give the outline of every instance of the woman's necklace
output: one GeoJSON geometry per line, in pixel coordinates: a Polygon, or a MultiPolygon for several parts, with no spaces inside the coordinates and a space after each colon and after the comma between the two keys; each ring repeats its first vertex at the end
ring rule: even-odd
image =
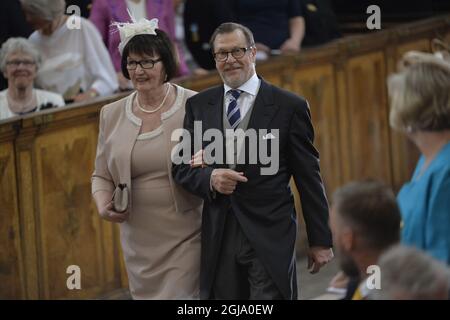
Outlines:
{"type": "Polygon", "coordinates": [[[148,110],[142,107],[139,102],[139,99],[138,96],[136,100],[137,106],[142,112],[150,114],[154,113],[160,110],[163,106],[169,94],[170,88],[170,84],[168,84],[168,88],[167,88],[165,96],[161,103],[157,108],[152,110],[148,110]]]}
{"type": "Polygon", "coordinates": [[[35,96],[34,94],[35,92],[33,88],[31,94],[29,101],[22,101],[13,99],[8,89],[7,97],[8,103],[10,110],[17,114],[23,114],[28,112],[32,110],[36,107],[35,96]]]}

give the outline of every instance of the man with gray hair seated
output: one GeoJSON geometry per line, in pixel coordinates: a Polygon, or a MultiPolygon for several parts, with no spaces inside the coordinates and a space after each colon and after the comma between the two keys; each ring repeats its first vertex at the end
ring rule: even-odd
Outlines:
{"type": "Polygon", "coordinates": [[[370,298],[380,300],[446,300],[449,298],[450,282],[450,271],[445,265],[439,262],[424,252],[412,247],[398,245],[385,252],[380,258],[378,264],[380,268],[381,278],[381,289],[371,291],[370,298]]]}

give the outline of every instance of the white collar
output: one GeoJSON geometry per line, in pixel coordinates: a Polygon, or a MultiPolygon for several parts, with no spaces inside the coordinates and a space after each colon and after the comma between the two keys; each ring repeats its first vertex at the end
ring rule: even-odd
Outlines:
{"type": "MultiPolygon", "coordinates": [[[[236,89],[240,90],[249,94],[256,96],[256,95],[258,91],[260,81],[256,73],[257,72],[255,72],[252,77],[243,84],[236,89]]],[[[224,84],[224,89],[226,94],[229,90],[230,90],[234,89],[232,88],[226,84],[224,84]]]]}

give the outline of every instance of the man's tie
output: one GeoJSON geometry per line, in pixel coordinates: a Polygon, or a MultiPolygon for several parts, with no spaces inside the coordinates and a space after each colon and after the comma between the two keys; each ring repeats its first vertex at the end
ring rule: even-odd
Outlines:
{"type": "Polygon", "coordinates": [[[237,101],[241,93],[241,91],[237,90],[230,90],[229,93],[231,93],[232,97],[227,109],[227,118],[233,130],[234,129],[239,125],[241,119],[239,107],[237,104],[237,101]]]}

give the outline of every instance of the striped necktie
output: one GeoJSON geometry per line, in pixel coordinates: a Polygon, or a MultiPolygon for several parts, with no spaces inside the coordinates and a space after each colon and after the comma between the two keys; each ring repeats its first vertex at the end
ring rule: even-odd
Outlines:
{"type": "Polygon", "coordinates": [[[237,103],[237,101],[241,93],[241,91],[237,90],[230,90],[227,92],[231,93],[231,100],[228,106],[227,111],[227,118],[230,124],[232,129],[235,129],[239,124],[241,120],[241,117],[239,107],[237,103]]]}

